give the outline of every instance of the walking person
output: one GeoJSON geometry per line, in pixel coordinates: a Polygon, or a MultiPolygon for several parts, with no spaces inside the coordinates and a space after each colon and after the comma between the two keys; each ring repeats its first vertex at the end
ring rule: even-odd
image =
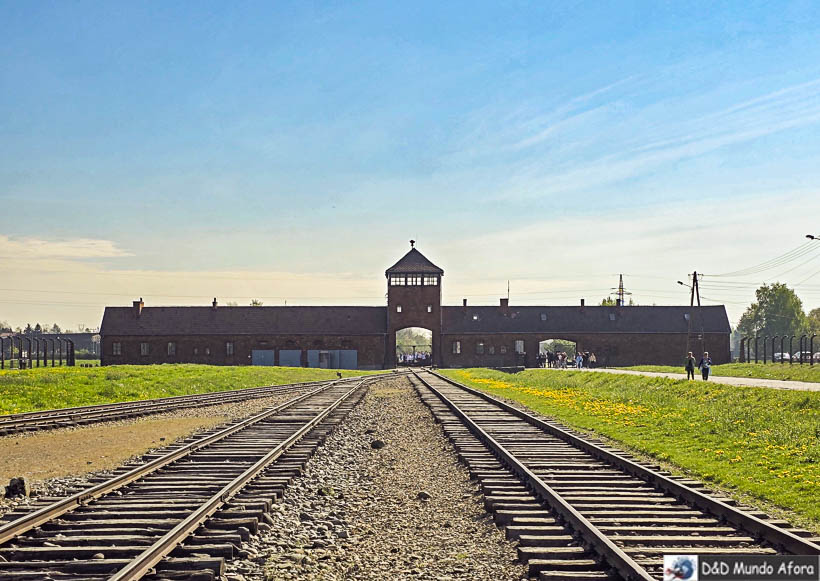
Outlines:
{"type": "Polygon", "coordinates": [[[594,352],[591,352],[589,356],[589,367],[592,368],[596,367],[597,359],[597,358],[594,352]]]}
{"type": "Polygon", "coordinates": [[[576,366],[579,370],[583,368],[583,357],[582,353],[578,352],[577,351],[575,361],[576,359],[576,366]]]}
{"type": "Polygon", "coordinates": [[[688,355],[685,363],[685,367],[687,374],[687,380],[695,380],[695,359],[692,352],[688,352],[688,355]]]}
{"type": "Polygon", "coordinates": [[[703,356],[697,366],[701,369],[702,375],[704,381],[708,381],[708,379],[712,362],[711,358],[709,356],[708,352],[704,352],[703,356]]]}

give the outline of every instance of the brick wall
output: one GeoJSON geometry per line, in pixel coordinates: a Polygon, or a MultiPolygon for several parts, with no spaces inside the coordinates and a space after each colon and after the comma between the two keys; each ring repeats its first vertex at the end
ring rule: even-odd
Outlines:
{"type": "MultiPolygon", "coordinates": [[[[522,362],[528,367],[535,367],[540,341],[551,339],[558,339],[575,342],[579,350],[595,352],[599,366],[624,366],[644,364],[681,365],[687,353],[687,336],[682,334],[567,334],[546,337],[532,334],[510,334],[458,335],[443,333],[441,339],[442,367],[498,367],[519,365],[521,361],[514,349],[516,340],[524,340],[525,355],[522,362]],[[453,354],[453,341],[461,341],[461,354],[453,354]],[[483,354],[477,354],[477,345],[480,341],[484,343],[483,354]],[[506,353],[502,353],[502,347],[506,348],[506,353]]],[[[706,334],[702,340],[692,339],[688,348],[699,357],[706,349],[716,364],[730,362],[729,335],[717,334],[706,334]]]]}
{"type": "Polygon", "coordinates": [[[101,365],[134,364],[190,363],[218,365],[250,365],[252,350],[274,350],[277,364],[279,363],[279,351],[283,349],[302,350],[302,365],[307,363],[307,350],[318,349],[322,350],[353,349],[358,351],[358,369],[381,369],[385,359],[385,335],[344,336],[294,335],[282,335],[230,336],[222,335],[190,336],[178,335],[174,336],[105,336],[102,341],[101,365]],[[168,342],[176,342],[176,352],[174,356],[167,355],[168,342]],[[144,342],[149,344],[149,352],[147,356],[140,355],[140,344],[144,342]],[[113,355],[113,345],[116,341],[121,344],[121,356],[113,355]],[[234,342],[234,352],[232,356],[227,355],[226,343],[230,341],[234,342]]]}

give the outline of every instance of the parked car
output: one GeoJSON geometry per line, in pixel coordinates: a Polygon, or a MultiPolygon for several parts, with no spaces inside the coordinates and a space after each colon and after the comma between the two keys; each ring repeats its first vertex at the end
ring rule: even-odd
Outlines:
{"type": "Polygon", "coordinates": [[[772,355],[772,361],[777,362],[785,361],[789,361],[790,359],[790,354],[788,353],[783,353],[777,352],[772,355]]]}
{"type": "MultiPolygon", "coordinates": [[[[802,354],[802,360],[804,363],[808,363],[811,361],[812,353],[808,351],[804,351],[802,354]]],[[[791,361],[797,362],[801,361],[801,352],[798,351],[791,355],[791,361]]]]}

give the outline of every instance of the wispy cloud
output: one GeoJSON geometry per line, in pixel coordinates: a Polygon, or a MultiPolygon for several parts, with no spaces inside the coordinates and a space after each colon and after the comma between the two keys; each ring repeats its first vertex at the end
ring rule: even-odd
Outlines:
{"type": "Polygon", "coordinates": [[[820,79],[789,86],[709,110],[709,101],[718,97],[707,92],[659,101],[644,97],[639,90],[651,86],[651,80],[630,77],[573,98],[544,112],[526,114],[520,110],[492,121],[492,112],[484,110],[479,132],[469,136],[474,142],[454,156],[462,167],[472,162],[479,166],[495,158],[507,165],[508,181],[498,194],[498,198],[523,200],[552,195],[595,190],[652,173],[665,164],[689,160],[776,133],[820,123],[820,79]]]}
{"type": "Polygon", "coordinates": [[[113,258],[131,256],[131,253],[119,248],[115,242],[108,240],[85,238],[79,238],[59,240],[48,240],[31,237],[11,237],[0,234],[0,255],[8,260],[17,259],[33,260],[48,259],[76,260],[102,258],[113,258]]]}

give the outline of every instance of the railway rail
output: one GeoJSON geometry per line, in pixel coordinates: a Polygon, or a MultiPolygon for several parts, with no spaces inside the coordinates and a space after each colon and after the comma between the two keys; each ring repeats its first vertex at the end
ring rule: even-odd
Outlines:
{"type": "Polygon", "coordinates": [[[363,397],[366,385],[381,378],[374,376],[325,382],[287,402],[197,438],[193,438],[148,458],[145,464],[124,467],[111,478],[68,497],[36,505],[30,513],[8,513],[0,523],[0,581],[35,579],[132,580],[140,578],[214,580],[224,572],[224,560],[242,554],[241,544],[264,523],[272,501],[278,498],[329,433],[363,397]]]}
{"type": "Polygon", "coordinates": [[[46,410],[0,416],[0,436],[24,432],[36,431],[132,418],[171,411],[184,408],[204,407],[267,397],[292,392],[297,392],[329,384],[330,380],[307,382],[231,390],[151,399],[46,410]]]}
{"type": "Polygon", "coordinates": [[[544,420],[503,401],[432,372],[414,372],[413,383],[482,488],[486,507],[510,539],[517,539],[519,558],[528,565],[529,574],[542,580],[601,581],[614,578],[646,581],[663,578],[663,554],[793,554],[820,555],[820,539],[753,509],[742,509],[731,499],[709,494],[700,482],[683,478],[673,478],[658,468],[639,463],[627,455],[551,421],[544,420]]]}

